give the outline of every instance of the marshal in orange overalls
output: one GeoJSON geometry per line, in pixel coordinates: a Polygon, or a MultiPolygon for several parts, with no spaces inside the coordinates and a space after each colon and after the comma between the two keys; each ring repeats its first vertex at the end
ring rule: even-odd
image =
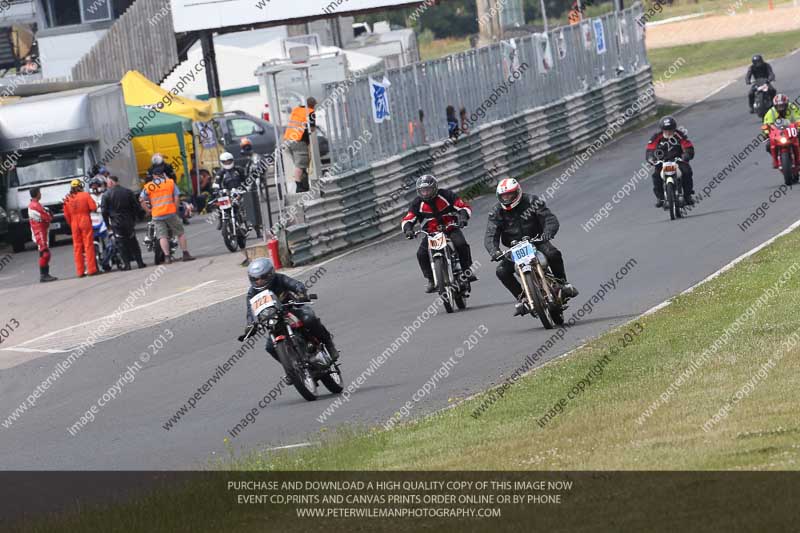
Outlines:
{"type": "Polygon", "coordinates": [[[64,202],[64,213],[66,221],[70,226],[72,234],[75,267],[78,277],[83,277],[85,270],[88,275],[97,274],[97,267],[93,239],[93,231],[90,213],[94,212],[97,208],[96,204],[88,192],[80,191],[69,194],[64,202]]]}

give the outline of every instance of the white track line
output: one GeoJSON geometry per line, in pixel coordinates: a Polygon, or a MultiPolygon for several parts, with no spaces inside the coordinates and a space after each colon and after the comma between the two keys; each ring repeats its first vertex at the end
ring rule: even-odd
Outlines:
{"type": "MultiPolygon", "coordinates": [[[[34,350],[21,348],[27,345],[70,330],[86,326],[106,319],[115,315],[112,313],[101,317],[66,327],[26,341],[18,345],[1,349],[5,351],[44,351],[50,353],[55,352],[44,350],[34,350]]],[[[120,317],[129,313],[153,306],[167,300],[172,299],[201,288],[217,281],[218,280],[210,280],[185,290],[156,300],[124,311],[119,314],[120,317]]]]}

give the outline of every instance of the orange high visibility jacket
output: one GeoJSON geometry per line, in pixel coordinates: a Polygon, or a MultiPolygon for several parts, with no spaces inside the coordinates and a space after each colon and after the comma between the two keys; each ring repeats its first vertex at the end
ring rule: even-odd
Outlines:
{"type": "Polygon", "coordinates": [[[306,129],[306,125],[309,119],[309,115],[314,112],[314,108],[307,108],[304,106],[298,106],[292,110],[284,136],[284,140],[297,141],[301,141],[304,133],[306,129]]]}
{"type": "Polygon", "coordinates": [[[145,185],[145,189],[149,198],[153,218],[163,217],[177,213],[177,207],[174,200],[175,188],[175,184],[173,180],[168,178],[164,179],[157,178],[145,185]]]}

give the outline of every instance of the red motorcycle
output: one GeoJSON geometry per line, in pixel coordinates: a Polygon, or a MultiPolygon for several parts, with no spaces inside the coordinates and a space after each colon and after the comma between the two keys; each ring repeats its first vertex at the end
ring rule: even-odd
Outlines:
{"type": "Polygon", "coordinates": [[[800,175],[800,139],[798,139],[798,130],[800,123],[794,123],[779,117],[774,124],[761,126],[763,130],[769,132],[770,151],[773,162],[773,167],[782,171],[785,185],[789,186],[797,182],[800,175]]]}

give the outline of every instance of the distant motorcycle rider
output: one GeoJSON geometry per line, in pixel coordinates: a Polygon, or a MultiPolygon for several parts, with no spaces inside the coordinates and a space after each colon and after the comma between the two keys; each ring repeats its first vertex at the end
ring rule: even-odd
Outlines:
{"type": "Polygon", "coordinates": [[[239,167],[235,165],[234,156],[228,152],[224,152],[219,159],[221,166],[216,175],[216,182],[221,188],[231,190],[231,189],[244,187],[245,179],[245,172],[239,167]]]}
{"type": "MultiPolygon", "coordinates": [[[[526,236],[530,238],[538,236],[544,241],[535,243],[536,248],[546,256],[551,272],[562,283],[561,292],[563,297],[572,298],[579,294],[577,289],[567,281],[562,254],[550,241],[554,238],[559,228],[558,220],[542,199],[535,195],[523,194],[520,184],[513,178],[500,180],[496,190],[498,205],[490,212],[484,242],[485,248],[495,261],[502,258],[496,270],[496,275],[501,282],[519,302],[524,294],[522,286],[515,276],[514,262],[504,256],[499,244],[510,247],[512,241],[519,240],[526,236]]],[[[524,307],[518,303],[515,316],[524,314],[524,307]]]]}
{"type": "Polygon", "coordinates": [[[755,84],[751,85],[753,80],[766,79],[770,85],[768,94],[771,99],[776,95],[776,90],[772,87],[771,82],[775,80],[775,76],[771,65],[765,61],[761,55],[757,54],[752,57],[752,64],[748,69],[745,78],[745,83],[751,86],[748,95],[748,105],[750,113],[755,113],[754,107],[755,93],[757,88],[755,84]]]}
{"type": "MultiPolygon", "coordinates": [[[[296,299],[308,300],[307,289],[303,283],[288,276],[276,272],[272,260],[265,258],[257,258],[248,266],[248,275],[250,282],[250,287],[246,295],[247,322],[249,328],[256,322],[250,306],[250,299],[261,291],[267,289],[273,292],[282,302],[291,298],[293,294],[296,299]]],[[[295,307],[292,311],[303,324],[304,328],[326,346],[331,357],[335,361],[339,359],[339,353],[335,346],[332,335],[308,305],[295,307]]],[[[266,349],[271,356],[280,362],[272,340],[268,338],[266,344],[266,349]]],[[[243,340],[244,336],[239,339],[243,340]]]]}
{"type": "MultiPolygon", "coordinates": [[[[767,127],[773,124],[779,119],[785,119],[792,123],[800,123],[800,107],[789,101],[789,97],[784,94],[777,94],[773,100],[773,107],[768,110],[763,119],[763,125],[767,127]]],[[[771,154],[771,149],[770,142],[766,142],[766,151],[771,154]]]]}
{"type": "Polygon", "coordinates": [[[155,153],[151,159],[151,165],[147,171],[147,176],[154,177],[158,175],[165,175],[172,180],[177,181],[177,177],[173,166],[165,161],[163,157],[160,153],[155,153]]]}
{"type": "Polygon", "coordinates": [[[678,160],[678,164],[681,174],[685,204],[694,206],[693,193],[693,172],[688,162],[694,157],[694,147],[684,130],[679,130],[676,120],[669,115],[660,120],[660,131],[652,135],[646,147],[646,161],[654,165],[652,176],[653,190],[657,200],[656,207],[661,208],[664,204],[664,198],[663,181],[661,177],[661,165],[654,162],[658,159],[666,161],[678,160]]]}
{"type": "MultiPolygon", "coordinates": [[[[446,226],[452,223],[456,223],[461,227],[466,226],[471,213],[471,207],[452,191],[447,189],[439,189],[437,177],[427,174],[418,178],[416,185],[417,197],[410,203],[408,212],[402,220],[401,227],[406,237],[410,240],[415,237],[414,226],[417,222],[428,232],[436,232],[439,225],[446,226]]],[[[472,264],[471,250],[461,230],[457,228],[450,228],[447,232],[458,254],[462,272],[466,272],[472,264]]],[[[417,251],[417,257],[420,268],[427,281],[425,292],[431,293],[435,292],[434,277],[429,258],[427,240],[423,239],[417,251]]],[[[477,277],[471,272],[468,281],[477,281],[477,277]]]]}

